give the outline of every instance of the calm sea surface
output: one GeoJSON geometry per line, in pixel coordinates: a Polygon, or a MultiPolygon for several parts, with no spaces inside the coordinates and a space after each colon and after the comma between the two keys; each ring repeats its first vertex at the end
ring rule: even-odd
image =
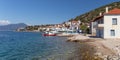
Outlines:
{"type": "Polygon", "coordinates": [[[15,32],[5,31],[1,31],[0,34],[0,60],[65,60],[70,57],[75,50],[76,49],[77,49],[78,44],[70,42],[66,42],[66,38],[64,37],[46,37],[42,36],[42,34],[38,32],[15,32]]]}

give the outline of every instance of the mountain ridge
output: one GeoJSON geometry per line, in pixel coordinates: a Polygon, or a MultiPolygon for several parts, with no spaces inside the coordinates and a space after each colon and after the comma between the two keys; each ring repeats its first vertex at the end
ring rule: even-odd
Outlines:
{"type": "Polygon", "coordinates": [[[14,31],[18,29],[19,28],[23,28],[27,27],[27,24],[23,23],[19,23],[15,24],[11,24],[5,25],[0,26],[0,31],[14,31]]]}

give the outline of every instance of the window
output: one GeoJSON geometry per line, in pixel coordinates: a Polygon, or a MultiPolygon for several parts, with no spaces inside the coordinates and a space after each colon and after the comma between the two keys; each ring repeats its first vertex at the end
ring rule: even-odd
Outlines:
{"type": "Polygon", "coordinates": [[[112,21],[112,25],[117,25],[117,18],[113,18],[112,21]]]}
{"type": "Polygon", "coordinates": [[[111,36],[115,36],[115,30],[111,30],[111,36]]]}

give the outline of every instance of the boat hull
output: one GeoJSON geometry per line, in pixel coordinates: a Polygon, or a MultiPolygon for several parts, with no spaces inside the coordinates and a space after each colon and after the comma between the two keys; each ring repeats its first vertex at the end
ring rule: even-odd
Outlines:
{"type": "Polygon", "coordinates": [[[44,36],[56,36],[56,34],[44,34],[44,36]]]}

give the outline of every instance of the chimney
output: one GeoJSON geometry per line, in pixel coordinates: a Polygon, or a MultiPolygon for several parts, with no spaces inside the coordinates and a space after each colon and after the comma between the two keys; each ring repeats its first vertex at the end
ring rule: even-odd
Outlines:
{"type": "Polygon", "coordinates": [[[110,8],[106,7],[106,13],[108,13],[108,9],[110,8]]]}
{"type": "Polygon", "coordinates": [[[100,11],[99,16],[102,16],[102,13],[100,11]]]}

